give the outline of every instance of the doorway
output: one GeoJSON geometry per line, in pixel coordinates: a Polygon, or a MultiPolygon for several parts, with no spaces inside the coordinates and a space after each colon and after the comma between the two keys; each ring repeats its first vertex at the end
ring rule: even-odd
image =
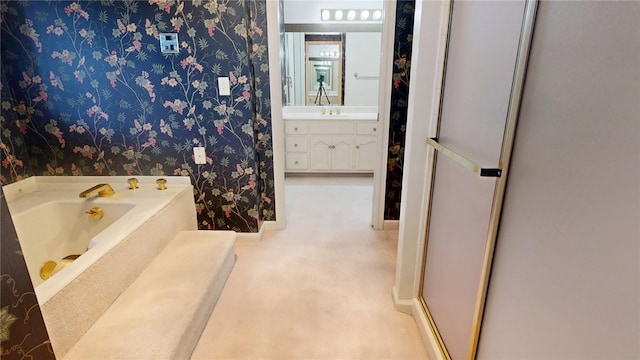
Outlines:
{"type": "MultiPolygon", "coordinates": [[[[271,2],[267,2],[267,15],[269,24],[277,21],[278,27],[270,26],[269,30],[272,35],[275,29],[281,36],[270,36],[269,48],[274,48],[273,40],[282,51],[284,45],[288,43],[286,35],[288,29],[319,33],[336,32],[345,34],[345,51],[346,59],[342,75],[342,81],[344,103],[339,107],[325,109],[325,115],[341,115],[325,120],[340,122],[337,134],[321,133],[327,131],[319,128],[320,134],[310,134],[308,125],[304,133],[291,134],[287,131],[300,131],[301,127],[287,124],[287,114],[299,110],[288,107],[295,94],[295,79],[287,74],[286,65],[281,68],[270,58],[270,68],[282,71],[272,71],[270,78],[272,85],[272,104],[275,185],[277,198],[284,199],[285,175],[319,173],[325,176],[339,175],[360,176],[364,174],[372,178],[373,185],[372,208],[372,224],[374,228],[381,229],[384,222],[383,216],[387,150],[385,145],[388,141],[389,113],[389,97],[385,87],[378,84],[391,84],[391,78],[395,1],[373,1],[383,7],[383,13],[392,16],[382,16],[382,21],[375,25],[369,23],[365,27],[377,29],[381,40],[378,55],[382,54],[378,69],[389,69],[378,73],[349,70],[349,44],[363,44],[363,40],[353,40],[349,43],[349,34],[361,35],[362,31],[354,31],[354,25],[318,24],[286,23],[287,4],[298,7],[304,5],[317,7],[317,10],[306,10],[294,9],[297,14],[316,14],[320,17],[322,5],[311,2],[294,2],[282,1],[275,5],[271,2]],[[374,110],[370,118],[365,118],[371,123],[360,126],[353,125],[353,134],[346,134],[347,121],[352,107],[366,106],[350,101],[349,82],[368,83],[374,80],[383,90],[375,95],[374,110]],[[331,155],[340,168],[321,169],[309,163],[317,159],[323,159],[331,164],[331,155]],[[325,145],[329,151],[324,155],[314,157],[304,152],[316,144],[318,148],[325,145]],[[277,106],[276,92],[282,97],[282,106],[277,106]],[[376,143],[381,145],[371,146],[371,138],[376,143]],[[344,160],[351,164],[346,167],[344,160]],[[390,27],[391,31],[381,31],[390,27]],[[347,152],[351,158],[343,156],[347,152]],[[344,148],[351,149],[340,153],[344,148]],[[298,138],[290,138],[294,134],[298,138]],[[371,133],[357,133],[362,131],[371,133]]],[[[284,227],[285,208],[279,208],[277,201],[276,208],[277,227],[284,227]]],[[[285,60],[289,67],[301,69],[306,67],[285,60]]],[[[318,126],[308,121],[312,131],[318,126]]],[[[305,99],[304,92],[296,97],[305,99]]],[[[343,9],[349,2],[339,4],[343,9]]],[[[300,50],[296,56],[305,55],[300,50]]],[[[373,88],[365,83],[365,88],[373,88]]],[[[309,77],[304,75],[302,82],[309,77]]],[[[362,6],[363,2],[357,2],[362,6]]]]}

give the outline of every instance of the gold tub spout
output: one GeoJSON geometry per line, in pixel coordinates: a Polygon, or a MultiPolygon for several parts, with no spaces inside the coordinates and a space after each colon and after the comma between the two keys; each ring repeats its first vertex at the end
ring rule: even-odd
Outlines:
{"type": "Polygon", "coordinates": [[[79,196],[81,198],[86,198],[91,196],[95,193],[97,193],[99,197],[107,197],[112,196],[116,193],[115,192],[112,187],[108,184],[98,184],[80,193],[79,196]]]}

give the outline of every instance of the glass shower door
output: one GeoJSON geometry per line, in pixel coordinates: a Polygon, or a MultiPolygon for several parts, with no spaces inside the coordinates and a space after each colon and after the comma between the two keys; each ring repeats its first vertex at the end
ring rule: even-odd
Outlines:
{"type": "Polygon", "coordinates": [[[512,88],[519,93],[520,89],[514,87],[514,74],[518,67],[523,21],[529,7],[525,0],[512,1],[457,1],[452,3],[446,65],[437,138],[429,139],[429,144],[436,149],[432,175],[431,198],[420,298],[431,325],[438,336],[443,354],[448,359],[474,358],[479,326],[478,303],[487,275],[487,243],[490,226],[496,211],[496,191],[502,172],[506,137],[513,98],[512,88]]]}

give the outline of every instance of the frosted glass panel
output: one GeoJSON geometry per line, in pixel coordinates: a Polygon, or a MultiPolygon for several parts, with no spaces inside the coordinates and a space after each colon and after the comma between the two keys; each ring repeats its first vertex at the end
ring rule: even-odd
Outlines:
{"type": "Polygon", "coordinates": [[[446,78],[439,138],[440,142],[485,167],[496,166],[499,158],[511,87],[524,9],[524,1],[462,1],[454,2],[450,43],[448,53],[446,78]]]}
{"type": "Polygon", "coordinates": [[[433,197],[433,203],[429,233],[423,292],[428,308],[453,359],[462,359],[466,357],[471,336],[472,320],[480,276],[495,182],[495,178],[482,178],[445,156],[439,156],[437,160],[433,197]]]}
{"type": "MultiPolygon", "coordinates": [[[[498,167],[524,10],[524,1],[461,1],[454,2],[445,80],[439,139],[440,143],[483,167],[498,167]]],[[[472,336],[475,306],[479,287],[495,184],[495,178],[481,177],[445,156],[437,154],[422,291],[422,296],[452,359],[463,359],[467,357],[472,336]]]]}

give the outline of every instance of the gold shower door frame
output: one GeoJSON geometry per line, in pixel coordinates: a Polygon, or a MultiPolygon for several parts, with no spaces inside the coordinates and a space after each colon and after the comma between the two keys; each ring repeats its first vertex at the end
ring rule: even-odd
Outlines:
{"type": "MultiPolygon", "coordinates": [[[[493,258],[508,175],[513,144],[524,84],[526,70],[533,33],[538,0],[526,0],[514,72],[498,166],[495,168],[485,169],[465,157],[438,143],[437,138],[428,139],[427,144],[434,148],[432,161],[425,241],[422,257],[419,292],[418,296],[428,323],[436,338],[442,358],[451,359],[449,352],[439,332],[436,324],[430,312],[423,293],[430,227],[436,164],[439,155],[446,156],[468,169],[484,176],[491,176],[496,178],[481,271],[476,300],[467,358],[475,360],[480,337],[481,326],[487,294],[493,258]]],[[[453,0],[449,3],[449,21],[447,33],[447,47],[445,54],[444,76],[442,78],[439,115],[436,132],[439,136],[442,113],[445,82],[453,13],[453,0]]]]}

